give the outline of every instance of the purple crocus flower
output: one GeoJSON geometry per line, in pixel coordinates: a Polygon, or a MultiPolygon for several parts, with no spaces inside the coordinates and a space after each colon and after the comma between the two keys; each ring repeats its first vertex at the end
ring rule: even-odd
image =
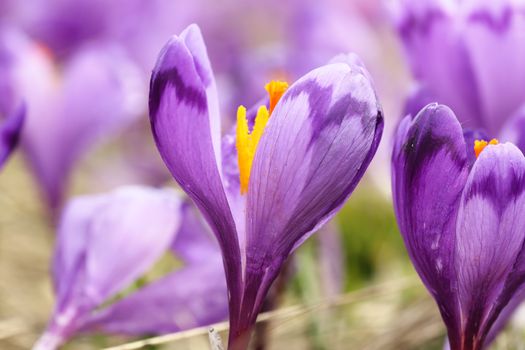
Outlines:
{"type": "Polygon", "coordinates": [[[59,228],[53,264],[53,282],[57,300],[54,312],[47,329],[33,349],[54,349],[78,332],[98,330],[139,335],[169,332],[205,325],[225,319],[228,305],[221,299],[226,293],[226,287],[222,277],[218,248],[195,218],[190,208],[182,203],[177,194],[172,190],[160,190],[142,187],[124,187],[108,194],[80,197],[72,200],[65,209],[59,228]],[[173,246],[176,250],[186,252],[180,255],[186,266],[100,310],[95,310],[141,276],[161,256],[173,246]],[[191,253],[201,248],[209,259],[205,263],[194,259],[191,253]]]}
{"type": "Polygon", "coordinates": [[[2,31],[0,35],[0,56],[5,57],[0,63],[0,70],[5,73],[0,79],[6,81],[15,99],[24,99],[27,103],[27,117],[21,140],[21,145],[43,193],[45,200],[51,209],[58,209],[62,202],[73,166],[96,142],[108,135],[117,132],[137,119],[143,111],[140,106],[145,98],[139,87],[142,81],[136,67],[118,48],[111,46],[88,46],[78,51],[59,67],[53,59],[46,51],[20,33],[13,31],[2,31]]]}
{"type": "Polygon", "coordinates": [[[393,9],[397,28],[407,53],[414,76],[426,91],[421,97],[432,96],[431,100],[449,105],[465,127],[472,129],[482,129],[493,136],[500,132],[503,125],[525,102],[525,47],[523,43],[523,33],[525,29],[525,9],[522,1],[506,0],[497,1],[487,0],[476,1],[412,0],[397,0],[393,9]]]}
{"type": "MultiPolygon", "coordinates": [[[[172,37],[161,52],[151,78],[150,91],[150,115],[153,134],[161,155],[174,178],[194,201],[212,228],[221,247],[229,294],[230,329],[229,344],[230,349],[243,349],[247,347],[251,330],[269,288],[289,254],[338,211],[356,186],[376,151],[383,128],[382,113],[372,85],[363,66],[356,62],[330,64],[312,71],[287,88],[285,83],[272,83],[267,86],[270,93],[269,110],[264,105],[256,109],[256,118],[242,106],[238,109],[238,121],[235,139],[238,161],[237,167],[232,170],[235,159],[221,159],[220,136],[220,120],[216,85],[204,42],[197,26],[191,25],[178,36],[172,37]]],[[[224,152],[226,158],[236,152],[224,152]]]]}
{"type": "Polygon", "coordinates": [[[101,330],[107,332],[132,335],[170,333],[211,324],[223,320],[227,317],[227,303],[224,298],[227,292],[221,262],[220,250],[214,238],[192,207],[188,203],[184,203],[179,211],[182,219],[171,248],[172,252],[184,262],[185,266],[177,271],[166,276],[102,310],[93,313],[82,330],[86,331],[101,330]]]}
{"type": "Polygon", "coordinates": [[[409,115],[402,120],[398,128],[392,161],[392,179],[395,210],[399,226],[412,262],[425,285],[436,301],[448,331],[448,339],[452,350],[481,349],[489,343],[508,315],[508,310],[522,293],[524,286],[525,252],[522,248],[525,242],[525,221],[522,214],[525,209],[525,158],[517,147],[509,143],[502,144],[473,141],[472,133],[463,131],[461,125],[452,111],[444,105],[429,104],[415,117],[409,115]]]}

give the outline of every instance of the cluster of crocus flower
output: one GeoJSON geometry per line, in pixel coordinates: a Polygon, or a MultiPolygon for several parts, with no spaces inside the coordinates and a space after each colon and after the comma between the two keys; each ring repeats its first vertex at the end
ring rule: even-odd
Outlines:
{"type": "Polygon", "coordinates": [[[193,25],[169,41],[161,52],[151,77],[150,92],[150,115],[153,134],[160,153],[173,176],[206,218],[218,240],[222,253],[228,288],[230,326],[229,349],[246,349],[251,331],[269,288],[290,253],[338,211],[356,186],[377,149],[383,126],[382,113],[368,74],[362,65],[352,56],[312,71],[287,88],[286,84],[273,82],[268,85],[269,106],[262,105],[247,112],[244,107],[239,107],[236,139],[237,151],[221,152],[221,136],[217,89],[203,39],[197,26],[193,25]]]}
{"type": "MultiPolygon", "coordinates": [[[[60,0],[19,2],[4,0],[1,12],[0,55],[13,56],[9,63],[0,60],[0,70],[6,69],[14,79],[14,91],[27,102],[28,119],[27,127],[22,136],[22,148],[52,216],[56,217],[68,193],[72,173],[80,160],[101,141],[112,140],[146,114],[147,106],[145,78],[150,74],[152,64],[159,49],[167,36],[180,30],[187,22],[200,21],[209,35],[215,66],[219,70],[224,92],[222,101],[230,108],[241,96],[251,103],[258,91],[260,80],[275,76],[284,69],[295,78],[306,66],[309,70],[341,47],[334,42],[321,48],[321,36],[332,35],[339,26],[328,31],[314,34],[311,29],[324,27],[339,10],[325,11],[335,6],[319,5],[314,2],[289,1],[285,4],[277,1],[260,5],[255,1],[226,1],[218,5],[198,0],[178,2],[159,0],[146,3],[136,0],[118,0],[113,2],[80,0],[73,2],[60,0]],[[279,52],[284,51],[263,49],[246,38],[250,35],[240,30],[241,22],[248,17],[252,20],[272,21],[276,30],[289,33],[274,44],[291,47],[277,63],[266,69],[253,57],[262,56],[265,65],[270,59],[260,51],[279,52]],[[297,31],[293,27],[297,22],[307,30],[297,31]]],[[[144,165],[153,170],[148,174],[127,174],[132,179],[115,176],[110,182],[118,185],[135,181],[156,185],[165,175],[155,162],[136,155],[146,154],[150,158],[149,148],[135,142],[133,150],[128,150],[128,168],[139,169],[144,165]]],[[[251,34],[255,33],[258,26],[254,23],[251,34]]]]}
{"type": "MultiPolygon", "coordinates": [[[[65,207],[59,225],[53,265],[53,284],[57,301],[47,330],[34,347],[39,350],[54,349],[79,332],[98,331],[137,334],[175,332],[229,318],[229,350],[246,350],[257,317],[272,285],[290,254],[337,213],[360,181],[375,154],[383,131],[383,115],[370,75],[355,55],[342,55],[291,83],[272,81],[265,86],[268,96],[250,108],[239,105],[234,129],[222,135],[218,86],[199,27],[192,25],[168,41],[159,55],[150,80],[149,113],[152,131],[159,152],[174,179],[193,202],[211,228],[210,235],[193,208],[174,191],[139,187],[122,188],[108,194],[76,198],[65,207]],[[180,258],[185,266],[129,294],[120,296],[166,252],[180,258]]],[[[449,334],[447,346],[454,350],[480,350],[489,345],[525,296],[525,220],[521,216],[525,204],[525,133],[520,131],[525,127],[525,50],[516,50],[525,26],[521,5],[516,1],[480,2],[399,0],[395,19],[420,88],[406,103],[406,115],[396,130],[392,160],[392,185],[395,214],[410,257],[421,279],[436,301],[449,334]]],[[[65,180],[75,161],[98,137],[118,130],[141,115],[129,81],[141,82],[134,60],[102,42],[90,42],[93,21],[80,22],[74,39],[54,36],[54,14],[47,14],[43,33],[62,55],[58,58],[17,32],[0,38],[0,66],[5,72],[0,87],[8,86],[8,94],[22,99],[29,90],[28,107],[36,111],[43,102],[49,107],[43,119],[30,118],[24,129],[23,146],[51,207],[58,211],[65,192],[65,180]],[[54,76],[59,59],[61,75],[54,76]],[[75,123],[66,122],[75,114],[75,123]]],[[[8,117],[0,123],[0,168],[18,141],[26,113],[25,106],[10,107],[7,113],[1,100],[0,111],[8,117]]],[[[120,38],[126,27],[111,29],[111,11],[87,13],[108,23],[100,37],[120,38]]],[[[85,2],[85,8],[103,8],[105,2],[85,2]]],[[[78,10],[63,2],[64,13],[78,10]]],[[[301,70],[311,62],[303,62],[293,61],[301,70]]],[[[323,249],[332,250],[333,242],[325,242],[323,249]]]]}

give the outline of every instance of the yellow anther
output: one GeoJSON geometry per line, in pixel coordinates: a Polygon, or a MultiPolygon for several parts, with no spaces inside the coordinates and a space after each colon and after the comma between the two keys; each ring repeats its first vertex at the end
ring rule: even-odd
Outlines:
{"type": "Polygon", "coordinates": [[[276,105],[288,87],[287,82],[277,81],[272,81],[266,85],[265,89],[269,92],[270,108],[269,112],[265,105],[259,107],[254,123],[252,131],[249,131],[248,122],[246,116],[246,108],[242,105],[238,107],[237,114],[236,145],[238,155],[238,161],[240,176],[240,191],[242,195],[248,191],[248,187],[252,165],[258,143],[263,134],[265,128],[271,114],[276,105]]]}
{"type": "Polygon", "coordinates": [[[253,161],[258,143],[263,133],[269,118],[269,113],[266,106],[259,107],[251,134],[248,129],[248,122],[246,118],[246,108],[243,106],[239,106],[237,114],[236,144],[238,155],[238,160],[240,176],[240,188],[241,194],[245,194],[248,189],[248,185],[253,161]]]}
{"type": "Polygon", "coordinates": [[[270,101],[269,105],[270,109],[270,114],[272,113],[276,105],[288,87],[288,83],[283,81],[272,81],[265,85],[265,89],[266,89],[269,95],[269,99],[270,101]]]}
{"type": "Polygon", "coordinates": [[[477,159],[479,157],[480,153],[484,150],[486,146],[490,145],[494,145],[498,144],[498,140],[497,139],[493,139],[488,142],[484,140],[475,140],[474,145],[474,151],[477,159]]]}

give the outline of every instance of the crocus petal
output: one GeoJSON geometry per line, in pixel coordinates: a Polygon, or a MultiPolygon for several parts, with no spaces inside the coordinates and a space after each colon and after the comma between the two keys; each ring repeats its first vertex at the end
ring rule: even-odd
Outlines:
{"type": "Polygon", "coordinates": [[[58,229],[56,246],[53,258],[52,274],[55,292],[57,296],[57,308],[63,308],[59,305],[67,304],[74,293],[73,289],[83,287],[76,280],[83,278],[86,249],[88,243],[89,227],[91,220],[98,212],[107,199],[102,196],[88,196],[74,199],[65,207],[58,229]]]}
{"type": "Polygon", "coordinates": [[[498,132],[505,121],[522,103],[525,99],[525,48],[522,44],[525,30],[525,8],[522,1],[508,0],[495,1],[487,0],[467,2],[463,3],[466,23],[461,32],[469,55],[472,68],[476,75],[477,91],[480,97],[479,102],[486,121],[486,131],[493,133],[498,132]]]}
{"type": "MultiPolygon", "coordinates": [[[[161,156],[175,179],[201,210],[217,237],[222,250],[232,299],[238,299],[241,286],[240,255],[234,220],[232,216],[222,182],[214,145],[215,140],[212,127],[217,121],[212,122],[210,118],[218,116],[211,114],[206,90],[206,81],[202,72],[208,65],[197,63],[207,61],[207,57],[199,56],[196,60],[195,56],[204,52],[203,46],[198,50],[191,44],[192,51],[185,42],[191,38],[195,39],[196,34],[184,34],[179,37],[173,36],[161,52],[151,77],[149,106],[152,131],[161,156]]],[[[191,27],[186,31],[196,30],[191,27]]]]}
{"type": "Polygon", "coordinates": [[[26,114],[24,104],[18,108],[5,120],[0,125],[0,170],[4,164],[11,153],[18,143],[20,135],[26,114]]]}
{"type": "MultiPolygon", "coordinates": [[[[29,111],[27,127],[24,132],[24,145],[32,168],[50,206],[55,209],[61,204],[68,181],[69,175],[75,163],[92,146],[109,135],[121,130],[141,115],[140,103],[142,103],[140,74],[137,69],[122,52],[113,47],[93,46],[81,50],[68,61],[64,68],[62,80],[57,81],[55,76],[52,81],[55,91],[46,91],[48,100],[46,105],[29,100],[29,111]],[[57,96],[52,94],[60,92],[57,96]]],[[[29,80],[34,77],[24,77],[29,80]]]]}
{"type": "Polygon", "coordinates": [[[166,249],[172,241],[180,221],[178,213],[180,204],[178,197],[170,191],[157,190],[136,187],[117,191],[109,203],[100,208],[101,211],[91,223],[86,260],[87,277],[86,290],[91,292],[91,296],[95,301],[100,302],[117,292],[130,283],[148,268],[166,249]],[[118,250],[118,256],[114,255],[118,250]]]}
{"type": "MultiPolygon", "coordinates": [[[[219,103],[216,84],[213,72],[207,54],[207,50],[200,30],[198,26],[193,24],[183,31],[180,36],[193,58],[196,70],[205,88],[206,93],[207,105],[209,116],[212,142],[215,154],[217,160],[221,160],[221,122],[219,110],[219,103]]],[[[220,170],[222,163],[218,161],[217,164],[220,170]]]]}
{"type": "Polygon", "coordinates": [[[458,344],[460,337],[459,314],[457,309],[453,260],[455,228],[454,224],[458,208],[458,204],[468,173],[465,145],[462,128],[453,113],[447,106],[432,104],[424,108],[412,122],[409,115],[401,122],[396,139],[392,163],[392,177],[394,205],[398,223],[411,259],[419,275],[437,302],[448,329],[451,344],[458,344]]]}
{"type": "Polygon", "coordinates": [[[216,259],[203,263],[187,266],[151,284],[128,296],[105,309],[91,316],[83,330],[102,330],[106,332],[136,335],[169,333],[208,325],[225,320],[228,314],[227,292],[223,269],[220,262],[220,255],[216,255],[216,259]]]}
{"type": "Polygon", "coordinates": [[[437,102],[448,104],[455,112],[464,125],[469,128],[482,128],[492,134],[497,133],[507,117],[517,109],[524,99],[525,79],[525,50],[521,44],[525,27],[524,7],[522,1],[506,0],[457,1],[437,0],[422,1],[412,0],[401,0],[393,3],[398,3],[396,17],[397,27],[409,57],[413,72],[417,79],[425,83],[437,98],[437,102]]]}
{"type": "Polygon", "coordinates": [[[483,150],[474,165],[470,174],[463,193],[457,219],[455,265],[458,276],[458,292],[464,326],[464,336],[467,346],[481,342],[486,321],[490,313],[495,313],[495,305],[500,304],[506,305],[520,285],[515,285],[511,288],[505,286],[508,282],[504,283],[511,272],[519,267],[518,261],[525,239],[525,218],[522,214],[525,209],[525,157],[513,144],[500,144],[495,146],[490,145],[483,150]],[[506,293],[507,301],[503,300],[502,291],[506,293]]]}
{"type": "Polygon", "coordinates": [[[447,104],[454,110],[458,118],[468,127],[474,128],[484,126],[484,116],[481,110],[480,99],[475,73],[470,61],[469,53],[456,27],[455,16],[459,6],[454,1],[438,0],[423,1],[411,0],[402,0],[394,3],[399,5],[395,10],[397,28],[404,45],[415,77],[426,85],[436,102],[447,104]]]}
{"type": "Polygon", "coordinates": [[[516,310],[522,303],[525,299],[525,286],[521,286],[519,290],[515,294],[508,303],[501,311],[496,320],[492,325],[486,337],[484,345],[487,349],[495,339],[508,323],[511,318],[516,310]]]}
{"type": "Polygon", "coordinates": [[[258,292],[257,301],[245,296],[246,305],[254,302],[256,310],[284,260],[292,249],[303,241],[333,215],[349,196],[362,176],[376,150],[382,133],[383,123],[382,114],[372,86],[361,66],[336,63],[312,71],[290,87],[276,106],[258,146],[252,168],[247,198],[247,263],[246,270],[247,290],[255,288],[258,292]]]}
{"type": "Polygon", "coordinates": [[[59,230],[53,271],[57,298],[57,304],[46,334],[42,339],[59,338],[63,341],[73,333],[86,315],[94,308],[128,285],[146,271],[170,245],[179,225],[179,211],[180,201],[173,191],[156,190],[138,187],[125,187],[109,194],[75,199],[67,208],[59,230]]]}

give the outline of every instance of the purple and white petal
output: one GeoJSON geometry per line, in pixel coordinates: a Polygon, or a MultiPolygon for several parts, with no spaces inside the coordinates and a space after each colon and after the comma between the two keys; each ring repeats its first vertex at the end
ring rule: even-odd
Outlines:
{"type": "Polygon", "coordinates": [[[502,308],[499,314],[494,322],[490,327],[490,329],[487,334],[484,343],[484,347],[489,347],[491,344],[507,325],[511,319],[514,314],[514,312],[518,309],[525,299],[525,285],[522,285],[519,289],[510,300],[507,305],[502,308]]]}
{"type": "Polygon", "coordinates": [[[89,228],[91,224],[91,220],[100,212],[102,207],[107,201],[107,197],[101,196],[86,196],[84,197],[77,197],[70,201],[63,211],[62,217],[59,224],[52,266],[52,277],[57,301],[57,305],[56,309],[65,309],[72,300],[77,297],[75,290],[81,290],[83,285],[86,251],[89,238],[89,228]]]}
{"type": "Polygon", "coordinates": [[[319,68],[309,73],[290,87],[276,106],[258,146],[252,168],[247,197],[247,252],[246,280],[248,293],[257,292],[257,296],[245,296],[244,302],[248,305],[252,302],[255,307],[252,317],[256,315],[257,308],[284,260],[293,248],[297,246],[329,219],[347,199],[361,178],[378,146],[383,126],[382,113],[372,85],[360,66],[352,66],[342,63],[335,63],[319,68]]]}
{"type": "Polygon", "coordinates": [[[508,280],[510,273],[520,268],[521,251],[525,240],[525,218],[522,214],[525,209],[525,158],[519,149],[511,144],[488,145],[480,154],[471,171],[462,195],[457,219],[456,234],[455,268],[457,272],[459,298],[464,326],[464,336],[466,347],[483,341],[487,319],[496,312],[498,304],[506,305],[520,285],[508,280]],[[508,299],[503,301],[503,291],[508,299]]]}
{"type": "Polygon", "coordinates": [[[240,256],[235,224],[224,189],[216,155],[213,124],[210,118],[219,116],[211,113],[206,90],[206,77],[203,73],[208,64],[203,64],[205,58],[199,55],[203,53],[203,47],[190,40],[196,36],[194,27],[189,27],[190,33],[172,37],[162,50],[151,77],[149,101],[150,119],[154,137],[161,156],[175,179],[203,213],[216,236],[222,249],[232,299],[238,300],[241,287],[240,256]],[[190,42],[191,49],[187,46],[186,41],[190,42]]]}
{"type": "Polygon", "coordinates": [[[467,128],[481,128],[492,135],[498,133],[504,122],[521,104],[525,98],[525,49],[522,44],[525,27],[525,5],[521,0],[481,1],[458,1],[436,0],[422,1],[403,0],[395,2],[398,6],[393,11],[397,28],[408,55],[414,76],[421,82],[426,84],[438,102],[449,105],[467,128]]]}
{"type": "Polygon", "coordinates": [[[55,289],[57,294],[57,303],[46,333],[42,338],[42,343],[51,338],[63,341],[74,333],[87,315],[96,307],[129,285],[149,268],[170,246],[180,223],[180,200],[173,190],[157,190],[139,187],[125,187],[105,195],[79,197],[66,208],[59,230],[56,252],[53,268],[55,289]]]}
{"type": "Polygon", "coordinates": [[[87,243],[86,256],[86,277],[85,286],[87,294],[94,302],[101,302],[128,285],[148,269],[167,249],[173,240],[180,224],[180,200],[177,194],[171,190],[160,190],[141,187],[126,187],[112,193],[107,202],[101,207],[101,211],[91,221],[89,229],[90,235],[87,243]],[[117,250],[119,255],[114,255],[117,250]]]}
{"type": "Polygon", "coordinates": [[[200,30],[197,25],[192,24],[183,31],[180,36],[193,58],[195,67],[204,87],[206,92],[207,106],[209,116],[212,142],[219,171],[222,165],[220,161],[221,157],[221,122],[219,108],[219,103],[217,89],[213,72],[207,53],[207,50],[200,30]]]}
{"type": "Polygon", "coordinates": [[[525,3],[520,0],[484,0],[480,1],[467,1],[462,4],[465,23],[462,33],[462,37],[469,55],[472,69],[475,73],[480,106],[486,122],[485,128],[488,133],[495,133],[500,130],[506,119],[510,117],[525,100],[525,48],[522,44],[524,39],[525,25],[525,3]]]}
{"type": "Polygon", "coordinates": [[[454,264],[455,224],[459,201],[468,173],[465,143],[461,127],[452,111],[447,106],[432,104],[424,108],[412,122],[408,115],[401,123],[397,133],[392,161],[392,177],[394,205],[399,227],[412,262],[427,288],[436,300],[448,329],[449,337],[452,344],[457,344],[460,339],[460,322],[458,308],[456,301],[454,264]]]}
{"type": "Polygon", "coordinates": [[[469,53],[461,35],[461,31],[455,28],[461,19],[457,14],[459,7],[456,1],[436,0],[422,1],[404,0],[397,2],[398,6],[395,10],[395,20],[399,34],[403,43],[414,75],[417,80],[424,84],[436,102],[446,104],[454,110],[458,118],[469,128],[476,128],[485,126],[484,116],[481,110],[475,71],[471,63],[469,53]]]}

